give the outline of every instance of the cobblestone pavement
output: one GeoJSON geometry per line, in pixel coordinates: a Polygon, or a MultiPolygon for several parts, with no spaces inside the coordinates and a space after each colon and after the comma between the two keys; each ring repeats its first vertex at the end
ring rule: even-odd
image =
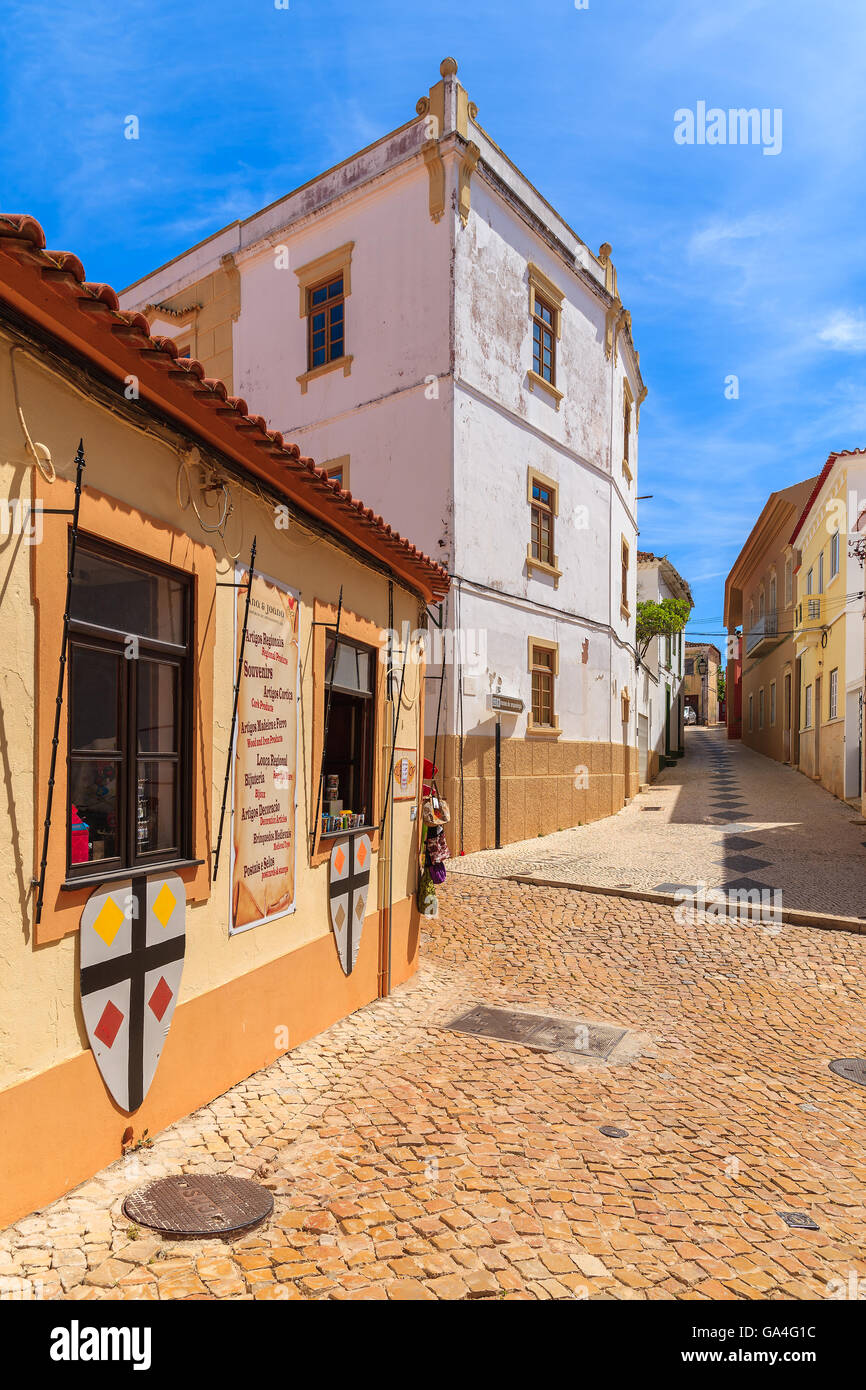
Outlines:
{"type": "Polygon", "coordinates": [[[727,738],[725,729],[685,728],[685,756],[617,815],[582,826],[494,850],[481,851],[453,860],[449,867],[458,872],[486,876],[534,874],[588,886],[619,887],[672,893],[684,887],[767,888],[780,890],[782,908],[866,918],[866,825],[859,813],[798,772],[727,738]]]}
{"type": "Polygon", "coordinates": [[[423,1299],[597,1297],[671,1299],[821,1298],[864,1278],[866,1090],[828,1071],[829,1060],[866,1054],[863,996],[866,938],[786,926],[776,935],[749,923],[678,924],[672,908],[578,892],[461,878],[445,886],[415,980],[291,1052],[70,1194],[0,1235],[0,1293],[70,1299],[279,1298],[423,1299]],[[124,1195],[149,1179],[176,1171],[253,1175],[273,1189],[276,1210],[265,1225],[238,1240],[167,1241],[131,1227],[119,1208],[124,1195]],[[442,1026],[482,1002],[623,1027],[629,1032],[608,1063],[464,1034],[442,1026]],[[806,1211],[818,1230],[789,1229],[778,1214],[806,1211]],[[606,1124],[627,1131],[623,1138],[602,1135],[606,1124]]]}

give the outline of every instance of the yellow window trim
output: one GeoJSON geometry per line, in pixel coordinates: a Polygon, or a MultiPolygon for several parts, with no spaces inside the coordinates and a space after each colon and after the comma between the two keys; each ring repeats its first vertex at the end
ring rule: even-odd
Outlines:
{"type": "Polygon", "coordinates": [[[558,568],[558,556],[554,555],[553,559],[554,563],[550,564],[533,557],[532,554],[531,542],[527,542],[527,551],[526,562],[528,570],[536,569],[543,573],[554,577],[555,582],[554,587],[557,588],[559,579],[562,575],[562,570],[558,568]]]}
{"type": "Polygon", "coordinates": [[[543,299],[549,302],[555,316],[555,329],[557,340],[561,339],[561,313],[565,295],[545,274],[535,263],[529,262],[527,266],[530,297],[530,316],[534,315],[534,297],[536,290],[543,299]]]}
{"type": "Polygon", "coordinates": [[[351,261],[355,242],[351,241],[294,269],[299,283],[300,318],[305,318],[308,313],[308,290],[322,281],[330,279],[342,271],[343,277],[343,296],[348,297],[351,292],[351,261]]]}
{"type": "Polygon", "coordinates": [[[558,482],[537,470],[530,467],[527,471],[527,500],[533,504],[532,490],[533,484],[537,483],[551,491],[553,502],[553,514],[556,518],[559,514],[558,507],[558,482]]]}
{"type": "Polygon", "coordinates": [[[306,394],[309,382],[341,367],[346,378],[350,375],[353,361],[353,355],[348,355],[331,361],[299,375],[296,379],[301,388],[301,394],[306,394]]]}
{"type": "Polygon", "coordinates": [[[564,393],[542,377],[531,368],[528,368],[528,374],[530,389],[533,390],[537,387],[550,394],[556,404],[556,409],[559,410],[560,403],[564,397],[564,393]]]}
{"type": "Polygon", "coordinates": [[[548,652],[552,652],[554,656],[554,664],[553,673],[554,677],[559,677],[559,644],[551,640],[536,638],[531,635],[528,639],[528,669],[531,673],[534,663],[533,653],[535,648],[548,652]]]}

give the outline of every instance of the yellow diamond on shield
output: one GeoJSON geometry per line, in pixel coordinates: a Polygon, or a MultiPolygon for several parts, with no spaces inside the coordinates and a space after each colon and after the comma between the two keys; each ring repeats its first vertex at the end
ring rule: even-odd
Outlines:
{"type": "Polygon", "coordinates": [[[165,930],[176,903],[176,899],[166,883],[164,883],[153,905],[153,912],[165,930]]]}
{"type": "Polygon", "coordinates": [[[107,946],[111,946],[121,925],[125,919],[124,913],[109,896],[93,922],[93,928],[103,940],[107,946]]]}

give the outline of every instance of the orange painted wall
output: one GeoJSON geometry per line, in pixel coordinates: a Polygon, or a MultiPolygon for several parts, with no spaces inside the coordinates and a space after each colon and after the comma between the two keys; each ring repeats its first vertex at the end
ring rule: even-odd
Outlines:
{"type": "MultiPolygon", "coordinates": [[[[137,1140],[145,1128],[152,1135],[227,1091],[233,1084],[275,1061],[287,1049],[275,1047],[275,1028],[285,1025],[289,1031],[289,1051],[376,997],[381,913],[367,916],[356,966],[350,978],[344,977],[331,934],[177,1007],[151,1090],[133,1118],[114,1105],[89,1051],[0,1093],[0,1228],[44,1206],[121,1156],[122,1133],[131,1122],[137,1140]]],[[[418,962],[419,915],[413,898],[394,903],[392,934],[392,988],[402,983],[416,971],[418,962]]]]}

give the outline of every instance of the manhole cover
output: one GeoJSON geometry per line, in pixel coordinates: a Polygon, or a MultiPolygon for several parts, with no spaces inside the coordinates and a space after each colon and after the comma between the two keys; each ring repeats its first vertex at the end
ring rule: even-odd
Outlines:
{"type": "Polygon", "coordinates": [[[619,1138],[628,1137],[628,1131],[612,1126],[601,1126],[599,1132],[608,1137],[619,1138]]]}
{"type": "Polygon", "coordinates": [[[160,1179],[129,1195],[123,1203],[123,1212],[135,1222],[172,1235],[185,1236],[212,1236],[241,1230],[262,1220],[273,1212],[274,1200],[272,1194],[250,1180],[217,1175],[187,1176],[178,1175],[160,1179]]]}
{"type": "Polygon", "coordinates": [[[616,1045],[625,1035],[626,1030],[575,1020],[564,1020],[547,1016],[485,1006],[476,1006],[446,1025],[449,1029],[506,1042],[515,1042],[531,1048],[549,1051],[567,1051],[605,1061],[616,1045]]]}
{"type": "Polygon", "coordinates": [[[818,1230],[818,1226],[806,1212],[779,1212],[778,1214],[783,1221],[790,1227],[797,1229],[818,1230]]]}
{"type": "Polygon", "coordinates": [[[845,1079],[866,1086],[866,1059],[860,1058],[845,1058],[832,1061],[828,1066],[831,1071],[845,1079]]]}

